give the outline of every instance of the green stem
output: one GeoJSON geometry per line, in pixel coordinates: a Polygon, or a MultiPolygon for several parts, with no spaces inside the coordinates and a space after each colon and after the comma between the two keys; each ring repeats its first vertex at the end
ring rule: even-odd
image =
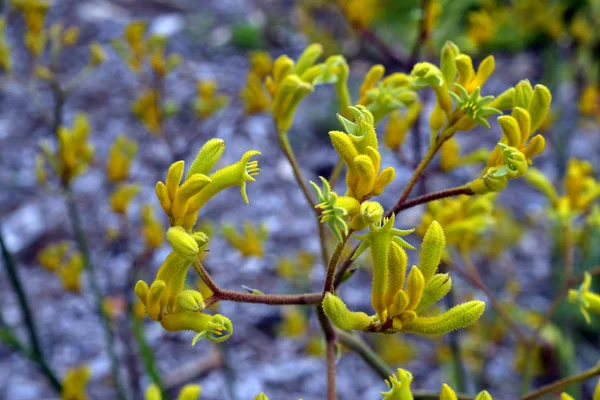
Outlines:
{"type": "Polygon", "coordinates": [[[595,366],[579,374],[574,375],[570,377],[564,378],[547,385],[533,392],[531,392],[522,397],[521,400],[531,400],[539,398],[547,394],[554,393],[564,389],[568,387],[569,385],[587,380],[600,374],[600,363],[595,366]]]}
{"type": "Polygon", "coordinates": [[[168,398],[162,379],[158,371],[153,353],[146,339],[144,334],[142,321],[139,320],[134,314],[132,309],[130,309],[129,314],[132,324],[132,328],[138,347],[141,359],[145,368],[153,383],[159,388],[164,399],[168,398]]]}
{"type": "Polygon", "coordinates": [[[62,386],[60,381],[50,367],[42,352],[36,328],[32,316],[31,310],[24,290],[22,285],[16,268],[16,264],[12,256],[9,252],[7,248],[0,230],[0,245],[8,274],[9,280],[17,296],[17,299],[22,312],[25,324],[29,335],[31,348],[31,358],[37,362],[41,370],[48,379],[54,389],[58,392],[62,392],[62,386]]]}
{"type": "Polygon", "coordinates": [[[121,378],[118,358],[115,345],[115,336],[111,326],[110,319],[102,306],[103,298],[97,279],[97,272],[94,265],[91,260],[90,253],[84,232],[82,228],[79,212],[71,188],[65,188],[66,193],[69,216],[76,241],[84,261],[84,268],[89,272],[91,286],[98,313],[99,313],[103,329],[105,341],[111,362],[111,373],[120,400],[126,400],[128,397],[126,390],[121,378]]]}

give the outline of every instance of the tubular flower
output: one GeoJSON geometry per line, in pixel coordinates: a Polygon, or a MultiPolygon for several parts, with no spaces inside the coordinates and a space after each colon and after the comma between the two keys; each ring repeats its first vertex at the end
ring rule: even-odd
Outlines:
{"type": "Polygon", "coordinates": [[[590,291],[592,281],[592,277],[587,271],[584,275],[584,280],[578,291],[573,289],[569,290],[568,297],[570,303],[578,305],[588,325],[591,321],[589,313],[590,311],[596,314],[600,314],[600,295],[590,291]]]}
{"type": "Polygon", "coordinates": [[[197,81],[197,96],[194,105],[194,110],[198,119],[206,119],[228,104],[229,99],[226,95],[217,95],[217,82],[210,80],[208,81],[197,81]]]}
{"type": "Polygon", "coordinates": [[[135,158],[137,151],[137,142],[128,138],[124,135],[119,135],[115,140],[109,151],[106,167],[106,173],[109,181],[114,183],[128,179],[131,162],[135,158]]]}
{"type": "Polygon", "coordinates": [[[38,261],[42,266],[52,272],[56,273],[61,280],[63,284],[64,289],[73,292],[80,293],[80,285],[81,277],[84,267],[84,262],[83,258],[79,252],[71,249],[70,243],[66,241],[62,241],[57,243],[48,245],[41,250],[37,255],[38,261]]]}
{"type": "MultiPolygon", "coordinates": [[[[402,107],[415,107],[419,108],[418,110],[413,108],[409,113],[418,113],[420,111],[417,95],[410,86],[412,80],[410,76],[402,73],[394,73],[384,78],[385,68],[379,64],[372,67],[367,73],[359,90],[359,99],[357,104],[365,106],[373,115],[376,124],[388,114],[402,107]]],[[[349,117],[346,109],[342,109],[342,116],[349,117]]]]}
{"type": "Polygon", "coordinates": [[[240,186],[241,193],[244,200],[247,204],[246,181],[253,181],[260,171],[257,161],[249,161],[254,156],[261,153],[254,150],[246,152],[239,161],[235,163],[218,170],[209,176],[208,175],[220,158],[225,148],[225,142],[219,139],[211,139],[201,148],[196,158],[189,169],[184,182],[181,184],[184,175],[185,161],[178,161],[170,166],[165,182],[158,182],[156,186],[156,194],[164,211],[168,215],[172,226],[184,226],[188,231],[192,228],[197,219],[198,210],[211,198],[222,190],[234,186],[240,186]]]}
{"type": "Polygon", "coordinates": [[[439,68],[431,63],[423,62],[415,65],[410,75],[412,82],[411,86],[416,89],[431,87],[436,95],[437,102],[430,116],[429,124],[431,129],[431,146],[439,145],[459,131],[471,130],[478,123],[488,127],[487,117],[504,109],[512,107],[512,103],[508,104],[504,99],[515,91],[508,91],[508,95],[503,94],[493,100],[493,96],[480,97],[481,89],[495,69],[494,57],[490,56],[484,59],[475,73],[471,58],[465,54],[461,54],[459,48],[449,40],[442,48],[439,68]],[[453,109],[453,97],[457,106],[453,109]]]}
{"type": "Polygon", "coordinates": [[[381,156],[378,150],[378,143],[374,125],[373,115],[364,106],[350,107],[355,123],[339,115],[338,118],[347,132],[333,131],[329,133],[333,146],[347,167],[346,181],[348,189],[346,196],[353,197],[362,203],[372,197],[380,195],[384,189],[395,177],[395,171],[393,167],[389,167],[380,171],[381,156]]]}
{"type": "Polygon", "coordinates": [[[127,211],[127,209],[131,201],[139,194],[140,190],[140,184],[119,184],[112,194],[111,193],[110,202],[111,208],[113,212],[124,215],[127,211]]]}
{"type": "Polygon", "coordinates": [[[291,127],[296,110],[301,101],[312,92],[315,85],[334,83],[340,101],[342,110],[351,103],[347,87],[347,81],[349,73],[349,68],[344,58],[338,55],[329,57],[324,63],[315,64],[323,52],[322,46],[318,44],[312,44],[305,49],[296,62],[285,55],[278,57],[274,62],[271,75],[266,77],[265,86],[272,99],[271,112],[280,136],[285,136],[291,127]]]}
{"type": "Polygon", "coordinates": [[[146,204],[142,209],[142,236],[144,237],[145,243],[147,249],[154,249],[158,248],[162,246],[164,242],[164,233],[162,224],[155,217],[153,208],[150,204],[146,204]]]}
{"type": "Polygon", "coordinates": [[[497,196],[493,193],[480,196],[460,196],[453,198],[448,198],[435,201],[428,203],[426,211],[422,217],[421,224],[417,227],[417,232],[420,236],[424,236],[432,222],[436,220],[443,226],[447,244],[456,246],[460,251],[468,251],[474,248],[481,240],[481,234],[497,222],[493,214],[495,200],[497,196]]]}
{"type": "Polygon", "coordinates": [[[340,6],[342,12],[350,25],[356,29],[360,29],[368,27],[369,25],[379,12],[379,0],[341,0],[337,2],[340,6]]]}
{"type": "Polygon", "coordinates": [[[45,142],[41,142],[42,151],[48,160],[54,172],[60,179],[63,186],[69,185],[73,179],[85,172],[93,157],[94,152],[93,147],[88,140],[90,129],[89,123],[86,115],[82,113],[78,113],[75,118],[71,129],[64,127],[59,127],[58,138],[58,152],[52,152],[49,144],[45,142]]]}
{"type": "Polygon", "coordinates": [[[528,81],[521,81],[515,88],[513,99],[514,108],[511,116],[502,116],[497,119],[504,133],[499,143],[490,155],[486,167],[482,172],[479,178],[473,181],[468,185],[477,194],[504,190],[509,180],[523,176],[532,162],[533,157],[543,152],[545,145],[545,138],[541,135],[534,135],[545,119],[550,108],[551,94],[545,86],[537,84],[534,90],[528,81]]]}
{"type": "Polygon", "coordinates": [[[69,369],[66,373],[63,379],[63,387],[61,396],[63,400],[87,400],[88,398],[86,391],[86,386],[91,376],[91,372],[89,366],[81,366],[81,367],[69,369]]]}
{"type": "Polygon", "coordinates": [[[354,197],[344,196],[339,197],[336,193],[332,191],[329,183],[325,178],[320,177],[323,184],[323,191],[314,182],[309,181],[316,194],[318,203],[316,207],[321,210],[320,223],[326,223],[331,230],[336,236],[341,243],[344,237],[348,234],[348,227],[346,222],[349,217],[356,215],[359,211],[360,204],[354,197]]]}
{"type": "Polygon", "coordinates": [[[469,326],[479,319],[486,307],[482,301],[472,301],[458,305],[440,315],[424,317],[419,314],[443,298],[451,289],[451,280],[448,274],[440,274],[436,273],[446,243],[443,230],[437,221],[432,222],[423,239],[420,255],[420,265],[411,267],[410,273],[406,277],[407,256],[402,247],[413,248],[398,236],[412,232],[393,229],[394,218],[390,218],[379,227],[371,226],[371,231],[361,238],[362,242],[353,258],[357,257],[367,248],[371,248],[373,263],[372,306],[377,313],[373,316],[348,310],[342,300],[328,292],[323,301],[323,311],[339,329],[392,333],[401,331],[429,335],[438,335],[469,326]]]}
{"type": "Polygon", "coordinates": [[[200,312],[205,309],[204,297],[199,291],[188,289],[184,290],[184,285],[189,265],[196,256],[205,249],[209,239],[204,233],[200,232],[189,234],[180,226],[170,227],[167,233],[167,237],[173,249],[159,269],[154,280],[150,286],[144,281],[138,281],[134,289],[136,294],[145,307],[148,315],[152,320],[159,321],[165,330],[172,331],[190,330],[197,332],[192,341],[192,347],[199,340],[205,338],[217,343],[226,340],[231,336],[233,329],[229,319],[219,314],[211,315],[200,312]]]}
{"type": "Polygon", "coordinates": [[[278,329],[279,333],[283,336],[292,338],[300,336],[307,332],[308,326],[308,320],[306,314],[300,307],[294,306],[288,306],[283,309],[283,320],[278,329]]]}
{"type": "Polygon", "coordinates": [[[232,246],[239,250],[243,257],[249,257],[254,256],[260,258],[264,258],[264,243],[268,236],[267,226],[262,224],[257,227],[249,221],[245,221],[243,228],[243,232],[239,233],[233,225],[223,225],[222,230],[225,238],[232,246]]]}
{"type": "MultiPolygon", "coordinates": [[[[202,391],[202,387],[200,385],[192,384],[183,385],[178,394],[177,400],[199,400],[202,391]]],[[[144,396],[144,400],[167,400],[163,398],[160,389],[156,384],[151,384],[146,390],[144,396]]]]}
{"type": "MultiPolygon", "coordinates": [[[[389,389],[387,392],[381,392],[384,400],[413,400],[414,398],[410,387],[414,376],[407,370],[398,368],[396,373],[389,376],[385,381],[385,382],[389,389]]],[[[457,396],[453,389],[448,384],[443,384],[439,396],[439,400],[456,400],[457,396]]],[[[493,400],[493,399],[488,392],[484,390],[476,395],[474,400],[493,400]]]]}

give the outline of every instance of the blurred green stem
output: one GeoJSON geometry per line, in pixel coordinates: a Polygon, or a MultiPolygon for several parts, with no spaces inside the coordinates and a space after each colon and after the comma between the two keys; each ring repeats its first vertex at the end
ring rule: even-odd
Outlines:
{"type": "Polygon", "coordinates": [[[581,373],[565,378],[561,379],[543,387],[533,392],[527,394],[522,397],[521,400],[531,400],[539,398],[545,395],[557,392],[563,390],[569,386],[576,383],[582,382],[593,377],[600,375],[600,363],[595,366],[581,373]]]}
{"type": "Polygon", "coordinates": [[[10,341],[14,348],[20,347],[24,354],[36,362],[53,387],[58,393],[62,392],[62,386],[60,381],[50,367],[42,352],[38,337],[37,331],[34,323],[27,298],[16,269],[16,265],[6,246],[0,228],[0,245],[9,280],[17,296],[17,299],[22,312],[25,324],[29,335],[31,350],[27,350],[11,331],[7,331],[6,339],[10,341]]]}
{"type": "Polygon", "coordinates": [[[116,338],[112,329],[110,319],[103,307],[103,298],[97,278],[97,273],[95,266],[91,260],[89,248],[86,239],[85,234],[82,228],[80,216],[74,196],[70,187],[66,187],[65,192],[67,200],[68,212],[76,242],[82,255],[84,262],[84,267],[89,273],[92,291],[103,329],[104,337],[111,362],[111,372],[119,399],[124,400],[129,399],[121,377],[118,358],[115,345],[116,338]]]}

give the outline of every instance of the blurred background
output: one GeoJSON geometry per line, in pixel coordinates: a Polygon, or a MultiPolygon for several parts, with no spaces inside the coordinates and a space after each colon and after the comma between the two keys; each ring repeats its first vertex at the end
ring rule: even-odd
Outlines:
{"type": "MultiPolygon", "coordinates": [[[[233,188],[202,208],[198,224],[212,238],[204,263],[223,288],[243,290],[242,285],[272,294],[320,290],[323,278],[314,218],[277,143],[272,119],[268,112],[251,113],[242,97],[251,61],[286,54],[295,59],[309,43],[321,43],[326,55],[342,54],[351,66],[350,91],[355,94],[371,65],[381,63],[388,72],[409,72],[416,61],[438,62],[440,48],[449,39],[478,62],[493,53],[497,67],[483,94],[498,94],[523,79],[547,85],[553,93],[552,111],[543,127],[547,149],[534,163],[562,190],[569,158],[577,157],[596,169],[600,164],[600,2],[596,0],[438,0],[308,0],[304,1],[234,0],[53,0],[42,23],[48,28],[60,22],[63,46],[58,55],[51,48],[34,58],[24,39],[35,17],[23,17],[33,1],[3,1],[0,52],[0,221],[2,238],[13,257],[46,360],[60,378],[71,368],[88,365],[91,376],[87,391],[91,399],[115,398],[110,358],[89,275],[83,272],[80,283],[70,283],[45,264],[42,251],[62,240],[68,248],[76,247],[67,205],[48,166],[40,158],[45,140],[51,150],[58,109],[60,124],[71,127],[80,111],[87,114],[94,153],[88,169],[72,181],[71,190],[80,211],[106,313],[110,316],[121,374],[135,399],[152,383],[142,354],[152,354],[164,387],[173,399],[183,383],[200,383],[204,399],[250,399],[263,389],[271,399],[322,399],[326,388],[324,350],[320,329],[311,308],[221,303],[218,312],[231,318],[235,333],[222,345],[204,341],[190,348],[191,332],[168,333],[131,303],[131,273],[149,282],[171,248],[159,236],[149,252],[147,229],[155,222],[168,227],[153,190],[174,160],[192,161],[205,141],[216,136],[228,144],[219,166],[235,162],[247,149],[261,150],[259,178],[248,186],[249,206],[233,188]],[[157,37],[168,68],[159,81],[163,116],[157,128],[148,112],[152,106],[143,95],[158,84],[125,60],[121,47],[127,26],[138,20],[146,21],[144,37],[157,37]],[[121,134],[138,143],[127,181],[139,185],[124,212],[116,212],[111,200],[116,186],[106,177],[110,148],[121,134]],[[89,44],[97,42],[96,55],[104,62],[93,63],[89,44]],[[148,349],[140,350],[135,330],[146,338],[148,349]],[[57,97],[55,82],[60,81],[66,95],[57,97]],[[78,27],[77,38],[68,38],[69,27],[78,27]]],[[[463,393],[487,388],[497,399],[516,398],[528,356],[534,365],[527,367],[536,386],[594,365],[600,357],[598,320],[587,326],[576,310],[563,303],[543,332],[544,346],[529,354],[490,307],[478,325],[451,336],[431,339],[404,335],[365,335],[365,339],[388,364],[414,372],[413,388],[438,391],[441,383],[461,380],[463,393]]],[[[465,249],[458,241],[451,252],[468,252],[489,290],[525,331],[533,329],[560,289],[560,272],[564,262],[560,225],[553,219],[548,200],[522,180],[515,180],[499,195],[485,225],[465,249]]],[[[0,398],[14,400],[58,398],[36,364],[15,347],[14,337],[27,344],[29,330],[7,268],[0,269],[0,305],[3,343],[0,347],[0,398]]],[[[341,128],[336,118],[338,104],[331,86],[319,86],[300,107],[288,136],[307,180],[329,175],[338,160],[326,133],[341,128]]],[[[386,210],[396,201],[429,141],[427,117],[405,128],[401,140],[382,151],[382,164],[395,166],[398,175],[380,199],[386,210]]],[[[342,349],[338,365],[338,394],[340,399],[378,399],[386,384],[357,354],[342,349]]],[[[600,265],[600,217],[590,212],[574,218],[576,272],[600,265]]],[[[462,165],[447,165],[436,159],[419,190],[424,193],[464,184],[479,175],[487,156],[475,155],[462,165]]],[[[370,309],[370,267],[366,258],[355,264],[354,276],[339,292],[353,311],[370,309]]],[[[502,134],[495,121],[489,130],[483,127],[459,136],[452,150],[467,155],[481,148],[491,150],[502,134]]],[[[488,300],[484,291],[455,276],[454,302],[472,298],[488,300]]],[[[396,224],[401,230],[421,226],[426,207],[420,206],[403,213],[396,224]]],[[[436,99],[425,91],[421,99],[426,117],[436,99]]],[[[381,139],[395,128],[386,118],[377,129],[381,139]]],[[[416,233],[406,239],[415,246],[422,240],[416,233]]],[[[590,388],[583,387],[582,398],[591,398],[590,388]]],[[[195,274],[189,273],[188,284],[195,287],[195,274]]]]}

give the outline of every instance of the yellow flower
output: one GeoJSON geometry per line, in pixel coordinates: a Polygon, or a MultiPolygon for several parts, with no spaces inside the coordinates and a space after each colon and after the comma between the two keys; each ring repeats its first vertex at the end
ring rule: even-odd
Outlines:
{"type": "Polygon", "coordinates": [[[63,284],[64,289],[70,291],[77,293],[80,293],[81,285],[81,275],[84,269],[84,261],[83,257],[80,253],[76,252],[70,256],[68,261],[57,270],[57,272],[63,284]]]}
{"type": "Polygon", "coordinates": [[[150,204],[146,204],[142,209],[142,235],[145,240],[146,248],[151,249],[155,249],[161,247],[164,243],[164,234],[163,225],[155,217],[153,208],[150,204]]]}
{"type": "Polygon", "coordinates": [[[275,268],[278,275],[283,278],[292,283],[297,283],[297,281],[305,282],[309,280],[309,275],[314,265],[314,255],[306,250],[299,250],[295,259],[291,259],[284,257],[279,258],[275,268]]]}
{"type": "Polygon", "coordinates": [[[240,96],[244,104],[244,111],[246,115],[251,115],[269,110],[271,105],[271,100],[267,91],[259,76],[252,72],[249,72],[245,85],[240,92],[240,96]]]}
{"type": "Polygon", "coordinates": [[[596,116],[600,118],[600,91],[596,85],[587,85],[582,91],[580,96],[578,105],[580,113],[585,116],[596,116]]]}
{"type": "Polygon", "coordinates": [[[63,379],[62,400],[87,400],[88,398],[86,391],[86,386],[90,378],[91,374],[90,368],[87,366],[81,366],[81,367],[69,369],[63,379]]]}
{"type": "Polygon", "coordinates": [[[256,226],[249,221],[245,221],[242,234],[238,232],[233,225],[223,225],[222,230],[225,238],[232,246],[238,249],[243,257],[249,257],[254,256],[260,258],[264,258],[264,243],[269,235],[265,225],[256,226]]]}
{"type": "Polygon", "coordinates": [[[10,46],[6,40],[5,34],[6,22],[5,17],[0,17],[0,70],[5,73],[9,73],[12,71],[12,67],[11,50],[10,46]]]}
{"type": "Polygon", "coordinates": [[[403,113],[398,110],[391,113],[390,117],[385,129],[384,142],[387,147],[392,150],[398,150],[403,144],[408,132],[414,125],[420,114],[422,106],[420,102],[416,101],[408,107],[407,111],[403,113]]]}
{"type": "Polygon", "coordinates": [[[582,313],[587,323],[592,322],[589,313],[590,311],[596,314],[600,314],[600,295],[590,291],[592,281],[592,277],[587,271],[584,275],[584,280],[578,291],[573,289],[569,290],[568,297],[570,303],[579,305],[581,313],[582,313]]]}
{"type": "Polygon", "coordinates": [[[357,29],[367,28],[379,12],[379,0],[337,0],[342,12],[350,24],[357,29]]]}
{"type": "Polygon", "coordinates": [[[401,331],[429,335],[440,335],[472,325],[484,313],[485,305],[482,301],[471,301],[460,304],[437,316],[420,316],[421,312],[441,300],[450,290],[452,283],[449,275],[436,273],[445,245],[445,237],[441,226],[435,221],[431,223],[424,237],[421,249],[419,266],[413,266],[406,278],[407,256],[402,247],[413,248],[398,236],[410,233],[393,228],[394,220],[393,216],[379,227],[371,226],[371,231],[362,237],[357,237],[362,241],[353,258],[358,257],[365,249],[370,248],[373,263],[372,304],[376,314],[370,317],[366,313],[350,311],[340,298],[328,292],[324,298],[322,306],[326,315],[338,328],[346,330],[357,330],[392,333],[401,331]]]}
{"type": "Polygon", "coordinates": [[[261,155],[257,150],[247,151],[238,162],[222,168],[207,176],[220,158],[225,148],[225,143],[219,139],[211,139],[202,147],[187,173],[185,181],[181,184],[183,177],[185,165],[184,161],[178,161],[170,166],[165,182],[158,182],[156,186],[156,194],[165,213],[169,216],[171,225],[176,226],[180,225],[190,230],[196,222],[198,215],[198,210],[209,200],[222,190],[234,186],[239,186],[244,201],[248,204],[248,198],[246,192],[246,182],[255,181],[254,177],[259,174],[258,161],[251,161],[252,156],[261,155]]]}
{"type": "Polygon", "coordinates": [[[39,57],[43,51],[47,40],[47,34],[44,28],[46,17],[49,7],[49,3],[44,0],[17,0],[13,2],[15,8],[23,14],[26,27],[24,34],[25,45],[33,58],[39,57]]]}
{"type": "Polygon", "coordinates": [[[472,11],[468,13],[468,37],[476,46],[480,46],[489,42],[494,39],[497,30],[496,21],[492,17],[487,10],[482,9],[480,10],[472,11]]]}
{"type": "Polygon", "coordinates": [[[119,214],[126,214],[128,207],[130,203],[139,193],[141,188],[139,184],[119,184],[113,193],[111,194],[110,203],[112,211],[119,214]]]}
{"type": "Polygon", "coordinates": [[[197,95],[194,106],[195,113],[199,119],[205,119],[209,117],[225,106],[229,100],[227,96],[223,95],[217,95],[217,83],[214,81],[197,81],[197,95]]]}
{"type": "Polygon", "coordinates": [[[307,332],[308,326],[308,319],[306,314],[303,309],[297,306],[288,306],[283,309],[283,321],[279,326],[278,330],[280,334],[286,337],[294,338],[302,335],[307,332]]]}
{"type": "Polygon", "coordinates": [[[41,143],[42,150],[46,156],[57,176],[61,179],[61,183],[65,186],[69,185],[74,178],[84,173],[92,160],[94,152],[93,147],[88,139],[90,128],[86,114],[78,113],[75,118],[72,128],[60,127],[58,133],[58,150],[55,154],[47,143],[41,143]]]}
{"type": "Polygon", "coordinates": [[[129,172],[132,160],[134,159],[137,152],[137,142],[128,138],[124,135],[119,135],[115,140],[109,151],[106,167],[106,173],[110,182],[116,182],[126,180],[129,176],[129,172]]]}
{"type": "MultiPolygon", "coordinates": [[[[200,385],[192,384],[183,385],[178,394],[177,400],[199,400],[202,389],[200,385]]],[[[160,388],[155,384],[151,384],[146,390],[144,396],[144,400],[164,400],[161,393],[160,388]]]]}
{"type": "Polygon", "coordinates": [[[57,243],[48,245],[41,250],[37,255],[38,261],[42,266],[50,271],[55,271],[59,269],[66,261],[66,256],[69,249],[69,243],[66,241],[62,241],[57,243]]]}
{"type": "Polygon", "coordinates": [[[131,107],[132,112],[136,117],[152,135],[157,135],[161,132],[164,118],[159,91],[155,89],[148,89],[142,93],[134,102],[131,107]]]}

